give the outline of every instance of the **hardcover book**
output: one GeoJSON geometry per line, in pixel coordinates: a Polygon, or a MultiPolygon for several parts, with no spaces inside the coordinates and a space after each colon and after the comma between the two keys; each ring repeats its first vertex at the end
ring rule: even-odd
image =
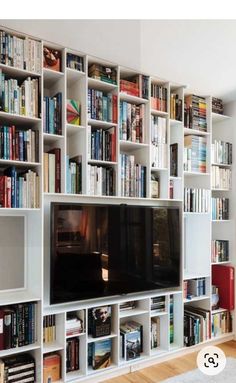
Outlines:
{"type": "Polygon", "coordinates": [[[60,380],[61,374],[60,376],[61,362],[61,358],[59,354],[55,353],[54,353],[52,354],[51,354],[44,356],[43,363],[43,383],[48,383],[60,380]]]}
{"type": "Polygon", "coordinates": [[[97,337],[106,336],[111,334],[111,306],[101,306],[103,307],[98,307],[91,309],[90,316],[90,329],[92,336],[96,338],[97,337]]]}
{"type": "Polygon", "coordinates": [[[61,52],[57,50],[48,47],[44,47],[43,50],[43,64],[44,68],[47,68],[56,71],[60,71],[61,61],[61,52]]]}
{"type": "Polygon", "coordinates": [[[93,346],[92,359],[92,363],[93,369],[100,369],[109,367],[111,363],[111,356],[112,340],[110,339],[106,339],[106,340],[94,342],[93,346]]]}

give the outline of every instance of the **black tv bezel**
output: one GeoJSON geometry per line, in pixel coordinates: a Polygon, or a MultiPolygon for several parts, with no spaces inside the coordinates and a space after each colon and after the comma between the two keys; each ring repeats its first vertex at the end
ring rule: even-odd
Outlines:
{"type": "Polygon", "coordinates": [[[156,292],[164,291],[168,292],[170,290],[179,289],[181,286],[182,250],[181,241],[181,217],[180,213],[181,209],[179,206],[176,206],[145,204],[140,205],[136,204],[117,203],[91,202],[51,202],[50,205],[50,267],[49,296],[49,305],[53,306],[65,304],[84,304],[87,302],[88,304],[95,300],[102,301],[106,301],[112,299],[118,299],[122,297],[126,297],[130,299],[131,297],[135,297],[139,294],[145,295],[149,294],[153,294],[156,292]],[[58,205],[79,206],[100,206],[98,207],[117,206],[123,207],[127,206],[137,208],[165,208],[171,210],[178,210],[179,231],[180,235],[179,244],[179,268],[178,279],[179,281],[177,285],[166,287],[159,287],[161,288],[143,290],[112,295],[112,294],[99,297],[80,299],[65,300],[56,303],[53,299],[53,287],[50,282],[53,280],[53,255],[52,255],[54,247],[54,229],[52,234],[52,229],[55,224],[54,220],[53,207],[58,205]]]}

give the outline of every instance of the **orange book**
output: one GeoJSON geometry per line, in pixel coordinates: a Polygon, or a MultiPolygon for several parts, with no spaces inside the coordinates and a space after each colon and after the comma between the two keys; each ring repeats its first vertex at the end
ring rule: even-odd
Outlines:
{"type": "Polygon", "coordinates": [[[48,355],[44,357],[43,364],[43,383],[44,383],[52,382],[60,380],[61,376],[61,358],[59,354],[53,353],[55,354],[48,354],[48,355]]]}

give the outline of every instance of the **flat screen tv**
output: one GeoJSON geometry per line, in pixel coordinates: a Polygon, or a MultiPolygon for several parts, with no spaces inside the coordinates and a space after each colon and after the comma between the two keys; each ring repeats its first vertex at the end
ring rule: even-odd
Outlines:
{"type": "Polygon", "coordinates": [[[65,203],[51,203],[51,246],[50,269],[50,304],[56,304],[66,302],[76,301],[148,291],[163,288],[176,287],[180,285],[180,235],[179,208],[143,206],[65,203]]]}

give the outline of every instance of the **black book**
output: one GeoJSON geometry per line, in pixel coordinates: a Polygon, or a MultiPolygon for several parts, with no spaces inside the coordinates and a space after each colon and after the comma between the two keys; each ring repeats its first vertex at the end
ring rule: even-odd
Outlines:
{"type": "Polygon", "coordinates": [[[99,337],[106,336],[111,334],[111,306],[100,306],[102,307],[97,307],[92,309],[91,308],[89,321],[90,321],[89,327],[92,335],[94,338],[99,337]]]}

